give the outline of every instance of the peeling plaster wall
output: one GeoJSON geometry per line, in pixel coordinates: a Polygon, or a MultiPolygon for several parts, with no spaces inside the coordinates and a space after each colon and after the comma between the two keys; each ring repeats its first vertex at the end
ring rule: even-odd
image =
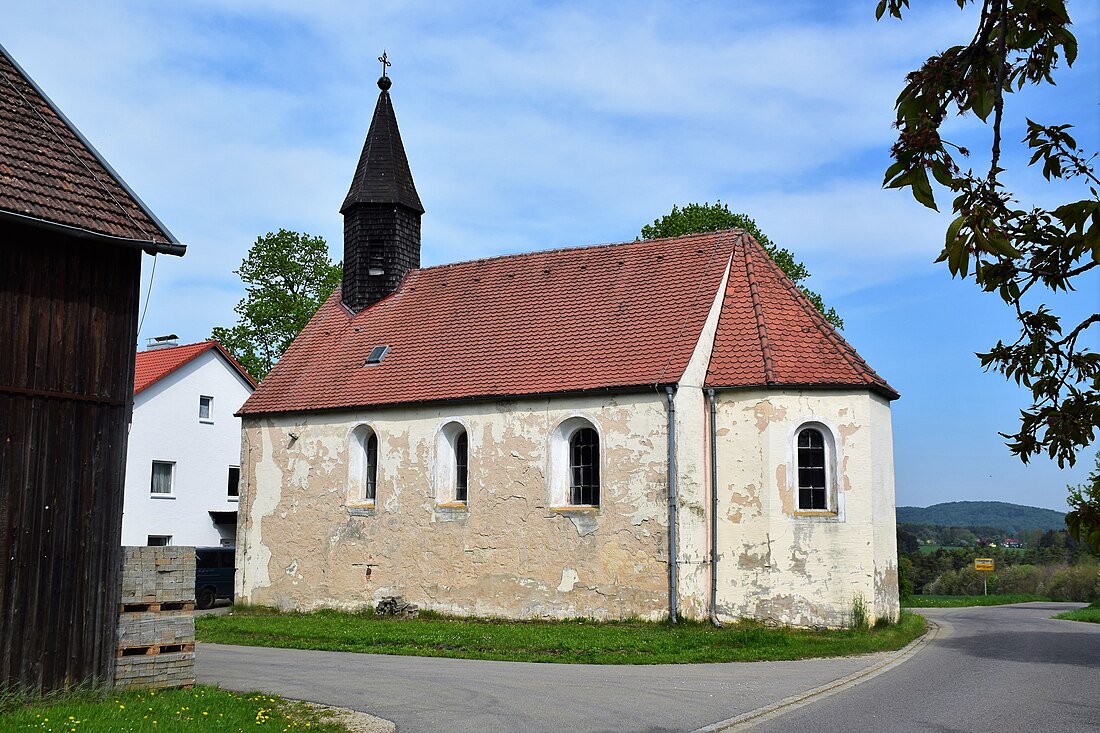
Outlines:
{"type": "Polygon", "coordinates": [[[390,408],[354,413],[246,417],[243,425],[241,511],[238,527],[238,597],[245,602],[271,605],[284,609],[359,608],[396,593],[423,607],[449,613],[521,617],[663,618],[667,607],[667,544],[666,409],[662,395],[645,394],[477,403],[439,407],[390,408]],[[554,508],[548,487],[550,437],[560,422],[579,415],[592,421],[601,435],[601,505],[597,511],[554,508]],[[467,508],[437,505],[432,482],[438,431],[453,419],[467,426],[469,442],[469,500],[467,508]],[[373,506],[349,495],[348,456],[350,431],[366,422],[379,437],[377,498],[373,506]]]}
{"type": "Polygon", "coordinates": [[[719,392],[717,421],[718,473],[718,608],[720,618],[731,620],[746,617],[799,626],[842,626],[850,623],[855,598],[864,600],[872,623],[878,618],[897,619],[898,609],[891,422],[889,403],[873,394],[856,391],[747,390],[719,392]],[[833,515],[796,516],[797,490],[794,486],[794,433],[805,421],[825,425],[834,436],[833,515]]]}

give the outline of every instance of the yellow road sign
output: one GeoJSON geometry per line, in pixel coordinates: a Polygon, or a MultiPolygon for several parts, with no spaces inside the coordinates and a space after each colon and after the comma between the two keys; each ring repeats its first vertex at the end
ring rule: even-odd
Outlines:
{"type": "Polygon", "coordinates": [[[975,558],[974,563],[974,569],[977,571],[994,571],[994,558],[975,558]]]}

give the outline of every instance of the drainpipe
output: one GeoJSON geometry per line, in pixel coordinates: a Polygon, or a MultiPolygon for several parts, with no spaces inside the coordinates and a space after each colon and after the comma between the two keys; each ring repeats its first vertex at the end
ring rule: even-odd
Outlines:
{"type": "Polygon", "coordinates": [[[669,539],[669,622],[678,623],[677,608],[677,573],[676,474],[675,449],[675,408],[674,401],[675,391],[674,387],[666,386],[668,425],[668,493],[669,539]]]}
{"type": "Polygon", "coordinates": [[[722,627],[717,615],[717,597],[718,531],[717,527],[718,517],[717,449],[716,444],[717,433],[716,422],[716,407],[715,392],[714,388],[707,388],[707,396],[709,411],[709,420],[710,438],[709,442],[710,456],[711,511],[710,554],[710,619],[715,626],[722,627]]]}

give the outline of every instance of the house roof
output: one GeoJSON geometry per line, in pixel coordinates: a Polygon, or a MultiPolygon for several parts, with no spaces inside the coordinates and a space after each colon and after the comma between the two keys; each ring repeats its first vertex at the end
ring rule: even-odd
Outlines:
{"type": "Polygon", "coordinates": [[[140,245],[151,251],[182,255],[184,249],[92,146],[17,64],[4,48],[0,45],[0,216],[37,226],[67,229],[102,239],[140,245]]]}
{"type": "Polygon", "coordinates": [[[416,191],[388,90],[390,81],[387,76],[379,80],[381,91],[349,192],[341,208],[341,213],[345,213],[352,205],[368,203],[401,204],[421,213],[425,212],[416,191]]]}
{"type": "Polygon", "coordinates": [[[461,399],[641,388],[678,383],[697,343],[728,264],[734,265],[726,292],[708,385],[736,387],[758,384],[868,387],[896,398],[896,393],[870,370],[824,320],[807,311],[796,288],[784,286],[782,274],[755,240],[736,229],[667,239],[537,252],[410,270],[395,293],[354,315],[341,305],[339,290],[326,302],[241,409],[241,414],[311,411],[461,399]],[[782,337],[796,342],[771,349],[773,381],[766,381],[763,342],[782,337]],[[744,273],[750,264],[759,274],[754,302],[744,273]],[[369,354],[380,345],[390,347],[379,364],[366,365],[369,354]]]}
{"type": "Polygon", "coordinates": [[[136,353],[136,364],[134,394],[136,395],[204,353],[213,350],[219,354],[255,389],[256,383],[243,367],[216,341],[207,340],[197,343],[149,350],[136,353]]]}
{"type": "Polygon", "coordinates": [[[864,386],[894,400],[899,394],[865,362],[752,237],[742,236],[733,255],[706,380],[707,387],[784,386],[864,386]]]}

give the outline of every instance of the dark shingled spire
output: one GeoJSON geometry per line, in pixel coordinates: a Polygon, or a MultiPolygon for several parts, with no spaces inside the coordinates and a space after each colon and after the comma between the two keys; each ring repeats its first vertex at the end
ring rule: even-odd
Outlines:
{"type": "MultiPolygon", "coordinates": [[[[358,165],[348,194],[341,208],[344,219],[344,271],[342,285],[342,301],[353,312],[358,312],[394,292],[407,271],[420,266],[420,219],[424,210],[415,188],[388,91],[392,82],[383,69],[383,76],[377,81],[381,91],[358,165]]],[[[387,65],[383,55],[379,60],[387,65]]]]}
{"type": "Polygon", "coordinates": [[[383,76],[378,83],[381,90],[373,117],[355,174],[348,194],[341,208],[341,213],[346,214],[351,206],[361,203],[401,204],[420,213],[425,211],[415,188],[388,90],[392,82],[388,76],[383,76]]]}

